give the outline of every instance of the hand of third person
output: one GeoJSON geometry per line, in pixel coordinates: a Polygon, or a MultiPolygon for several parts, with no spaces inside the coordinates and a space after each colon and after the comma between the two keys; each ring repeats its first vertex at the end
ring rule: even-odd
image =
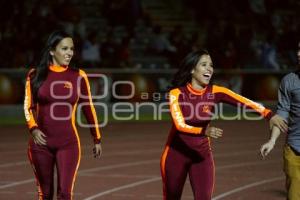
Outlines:
{"type": "Polygon", "coordinates": [[[275,115],[271,118],[269,122],[270,130],[272,130],[273,126],[277,126],[280,130],[282,132],[287,132],[288,128],[288,126],[285,120],[277,114],[275,115]]]}
{"type": "Polygon", "coordinates": [[[205,132],[205,135],[209,137],[215,138],[216,139],[220,137],[222,137],[223,133],[223,130],[219,128],[213,127],[208,127],[205,132]]]}
{"type": "Polygon", "coordinates": [[[263,159],[265,159],[265,158],[270,152],[274,147],[275,143],[276,142],[269,140],[271,141],[269,141],[261,146],[260,151],[260,153],[263,159]]]}

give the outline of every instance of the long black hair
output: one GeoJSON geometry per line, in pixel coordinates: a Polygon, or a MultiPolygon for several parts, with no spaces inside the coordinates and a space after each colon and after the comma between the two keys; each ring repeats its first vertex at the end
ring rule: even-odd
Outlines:
{"type": "Polygon", "coordinates": [[[34,72],[32,80],[32,89],[33,99],[36,100],[37,96],[38,90],[47,77],[48,73],[48,68],[49,66],[52,62],[52,56],[50,55],[50,51],[55,49],[59,42],[65,38],[70,37],[72,37],[65,32],[60,30],[56,30],[58,31],[55,31],[50,34],[46,43],[46,45],[42,51],[40,59],[35,71],[34,72]]]}
{"type": "Polygon", "coordinates": [[[192,80],[192,76],[191,71],[195,68],[201,57],[201,56],[205,55],[209,55],[209,52],[206,50],[198,50],[190,53],[184,58],[180,64],[178,71],[175,74],[173,80],[172,80],[170,89],[171,89],[184,86],[192,80]]]}

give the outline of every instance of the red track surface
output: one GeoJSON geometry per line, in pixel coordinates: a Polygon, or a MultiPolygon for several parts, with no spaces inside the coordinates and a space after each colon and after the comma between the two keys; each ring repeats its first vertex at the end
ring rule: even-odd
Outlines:
{"type": "MultiPolygon", "coordinates": [[[[103,129],[103,157],[99,160],[93,159],[91,140],[88,129],[79,129],[82,148],[82,159],[74,191],[76,200],[89,200],[93,199],[106,200],[162,200],[162,184],[160,178],[159,160],[170,128],[170,123],[164,122],[157,122],[141,123],[127,122],[125,123],[112,123],[103,129]]],[[[216,178],[214,200],[222,199],[227,200],[277,200],[284,199],[284,175],[282,171],[282,150],[283,135],[267,160],[262,161],[258,155],[259,146],[269,137],[267,123],[263,121],[225,121],[212,123],[225,130],[223,138],[213,141],[213,147],[216,169],[216,178]]],[[[28,135],[25,126],[8,126],[0,128],[0,200],[30,200],[37,199],[33,173],[26,155],[28,135]]],[[[187,180],[182,199],[184,200],[193,199],[189,183],[187,180]]]]}

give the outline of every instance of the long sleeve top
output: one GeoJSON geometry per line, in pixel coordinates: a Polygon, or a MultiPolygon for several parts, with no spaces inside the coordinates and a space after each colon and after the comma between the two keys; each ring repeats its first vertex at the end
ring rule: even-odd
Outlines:
{"type": "Polygon", "coordinates": [[[235,93],[227,88],[214,85],[209,85],[205,88],[201,90],[197,90],[192,88],[191,84],[184,87],[176,88],[170,91],[169,96],[170,108],[171,114],[173,121],[173,125],[177,131],[187,134],[200,135],[204,135],[205,130],[210,122],[213,115],[214,109],[216,104],[221,102],[236,106],[240,105],[252,110],[269,120],[272,115],[271,110],[267,109],[261,105],[235,93]]]}
{"type": "Polygon", "coordinates": [[[34,100],[32,90],[32,78],[35,71],[34,69],[30,70],[27,76],[25,89],[24,110],[26,120],[28,128],[31,132],[34,128],[39,128],[47,137],[47,144],[55,143],[62,144],[67,141],[79,141],[79,138],[76,126],[76,113],[77,107],[81,109],[85,116],[95,143],[99,143],[101,139],[101,135],[99,127],[96,112],[92,100],[88,78],[86,73],[82,70],[75,70],[68,67],[64,68],[64,67],[51,65],[49,69],[48,75],[46,79],[40,87],[38,91],[36,100],[34,100]]]}
{"type": "Polygon", "coordinates": [[[293,149],[300,153],[300,76],[299,72],[292,72],[283,77],[283,78],[280,85],[278,93],[278,97],[277,114],[284,118],[288,123],[288,127],[287,142],[293,149]]]}

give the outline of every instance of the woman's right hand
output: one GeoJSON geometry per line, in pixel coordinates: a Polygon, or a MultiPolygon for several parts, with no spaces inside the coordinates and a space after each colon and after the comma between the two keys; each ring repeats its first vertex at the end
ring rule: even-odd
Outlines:
{"type": "Polygon", "coordinates": [[[32,137],[35,144],[40,145],[46,145],[46,139],[45,141],[46,135],[39,129],[37,128],[33,130],[31,134],[32,137]]]}
{"type": "Polygon", "coordinates": [[[215,138],[216,139],[220,137],[222,137],[223,133],[223,130],[219,128],[213,127],[208,127],[205,132],[205,135],[209,137],[215,138]]]}

